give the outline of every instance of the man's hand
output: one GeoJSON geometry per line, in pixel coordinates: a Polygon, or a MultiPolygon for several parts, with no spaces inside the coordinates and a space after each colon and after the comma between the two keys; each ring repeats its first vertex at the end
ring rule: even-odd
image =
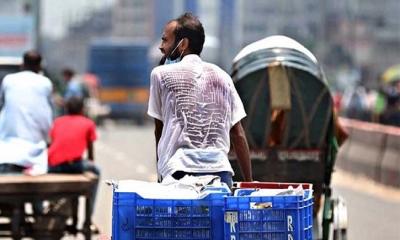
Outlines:
{"type": "Polygon", "coordinates": [[[33,167],[29,168],[23,170],[23,174],[29,176],[36,176],[44,174],[45,174],[47,173],[41,170],[42,169],[32,168],[33,167]]]}

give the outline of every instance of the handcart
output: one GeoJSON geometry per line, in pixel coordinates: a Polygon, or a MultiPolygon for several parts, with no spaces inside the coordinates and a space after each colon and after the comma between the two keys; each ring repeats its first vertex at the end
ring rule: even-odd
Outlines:
{"type": "MultiPolygon", "coordinates": [[[[316,239],[346,239],[347,221],[347,211],[343,198],[331,199],[331,177],[338,147],[335,134],[337,130],[333,107],[333,101],[322,68],[313,54],[303,46],[294,40],[284,36],[271,36],[251,44],[242,49],[233,61],[232,76],[236,88],[242,100],[247,116],[242,122],[250,148],[253,173],[253,177],[255,181],[282,182],[304,182],[313,184],[314,196],[314,219],[316,228],[322,227],[322,237],[314,233],[316,239]],[[318,218],[321,199],[324,199],[322,221],[318,218]]],[[[235,171],[239,173],[237,164],[232,154],[231,163],[235,171]]],[[[243,181],[238,176],[234,181],[243,181]]]]}

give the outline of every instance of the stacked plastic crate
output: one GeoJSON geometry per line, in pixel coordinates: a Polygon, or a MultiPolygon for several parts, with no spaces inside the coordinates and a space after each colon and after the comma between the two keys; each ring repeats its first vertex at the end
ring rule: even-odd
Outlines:
{"type": "Polygon", "coordinates": [[[252,196],[251,194],[258,190],[252,189],[240,190],[235,196],[225,197],[225,239],[250,240],[258,239],[279,240],[312,240],[312,210],[313,202],[311,190],[306,190],[304,195],[252,196]]]}
{"type": "Polygon", "coordinates": [[[113,198],[113,220],[112,237],[116,240],[173,239],[211,240],[212,239],[223,239],[224,235],[223,216],[224,199],[229,193],[226,188],[210,188],[203,191],[203,198],[195,199],[161,199],[143,198],[138,193],[132,192],[122,192],[114,191],[113,198]]]}
{"type": "MultiPolygon", "coordinates": [[[[169,199],[147,198],[141,196],[136,192],[130,192],[114,191],[113,202],[112,239],[117,240],[143,240],[156,239],[173,240],[177,239],[206,240],[233,240],[253,240],[257,239],[280,240],[312,240],[312,214],[313,200],[311,187],[300,194],[288,194],[271,195],[255,194],[260,189],[249,186],[242,189],[236,189],[234,196],[230,196],[230,191],[225,188],[206,188],[201,195],[205,197],[190,199],[169,199]]],[[[264,186],[271,186],[270,183],[264,186]]],[[[283,187],[288,186],[284,183],[283,187]]]]}

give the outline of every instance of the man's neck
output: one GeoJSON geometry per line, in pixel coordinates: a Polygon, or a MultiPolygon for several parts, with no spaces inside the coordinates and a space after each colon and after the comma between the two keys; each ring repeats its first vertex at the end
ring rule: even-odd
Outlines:
{"type": "Polygon", "coordinates": [[[22,68],[22,71],[30,71],[35,73],[39,73],[39,70],[30,68],[22,68]]]}

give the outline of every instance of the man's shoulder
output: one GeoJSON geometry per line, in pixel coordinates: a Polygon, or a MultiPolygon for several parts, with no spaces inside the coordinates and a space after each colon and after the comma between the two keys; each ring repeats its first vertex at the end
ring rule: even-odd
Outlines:
{"type": "Polygon", "coordinates": [[[79,115],[75,116],[71,115],[64,115],[66,116],[61,116],[55,119],[53,123],[53,130],[60,131],[62,132],[66,130],[76,132],[81,132],[96,131],[96,124],[90,119],[84,116],[79,115]]]}
{"type": "Polygon", "coordinates": [[[217,76],[226,80],[230,82],[231,82],[231,78],[229,74],[217,65],[212,63],[207,62],[203,62],[204,66],[206,67],[208,71],[211,71],[217,74],[217,76]]]}
{"type": "Polygon", "coordinates": [[[163,71],[164,71],[163,68],[165,66],[161,65],[159,66],[157,66],[152,69],[151,73],[151,77],[160,76],[163,71]]]}
{"type": "Polygon", "coordinates": [[[203,65],[210,69],[211,69],[218,72],[222,72],[227,73],[223,70],[217,65],[213,63],[209,62],[203,61],[203,65]]]}
{"type": "Polygon", "coordinates": [[[155,67],[151,72],[151,78],[157,79],[160,80],[164,78],[165,76],[175,72],[179,70],[179,65],[177,62],[176,64],[162,65],[155,67]]]}
{"type": "Polygon", "coordinates": [[[153,68],[152,73],[153,74],[164,74],[166,72],[170,71],[175,70],[178,64],[170,64],[166,65],[160,65],[153,68]]]}
{"type": "Polygon", "coordinates": [[[21,74],[21,72],[17,72],[15,73],[10,73],[4,76],[4,82],[7,78],[8,79],[18,78],[21,74]]]}
{"type": "Polygon", "coordinates": [[[155,74],[159,74],[163,69],[164,65],[159,65],[161,66],[157,66],[152,69],[151,73],[152,75],[155,74]]]}
{"type": "Polygon", "coordinates": [[[96,128],[96,126],[95,122],[91,119],[83,115],[78,115],[79,121],[80,121],[89,128],[96,128]]]}
{"type": "Polygon", "coordinates": [[[52,84],[51,80],[46,76],[41,74],[37,74],[36,72],[36,76],[44,81],[49,84],[52,84]]]}
{"type": "Polygon", "coordinates": [[[95,125],[95,122],[91,119],[83,115],[65,115],[63,116],[57,117],[54,121],[54,123],[59,123],[57,124],[68,122],[77,122],[89,125],[95,125]]]}
{"type": "Polygon", "coordinates": [[[13,73],[6,76],[9,76],[11,78],[22,78],[20,79],[31,78],[31,79],[33,78],[44,82],[48,84],[52,84],[51,80],[47,77],[41,74],[29,71],[19,71],[21,72],[13,73]]]}

